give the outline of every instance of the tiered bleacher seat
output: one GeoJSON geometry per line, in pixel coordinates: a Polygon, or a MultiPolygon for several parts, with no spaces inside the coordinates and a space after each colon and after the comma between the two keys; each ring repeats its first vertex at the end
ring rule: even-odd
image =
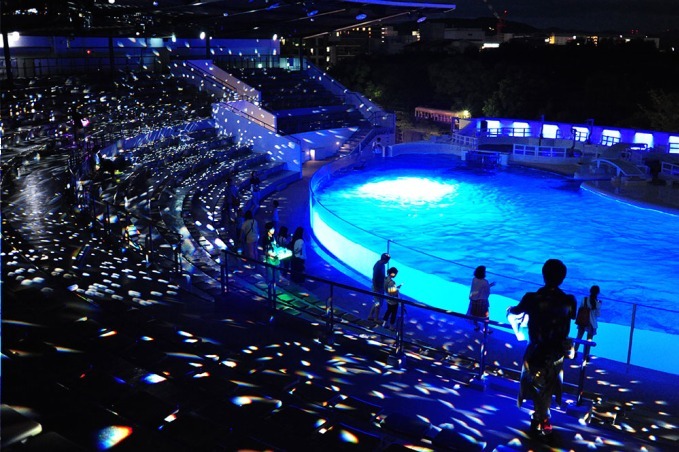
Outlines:
{"type": "Polygon", "coordinates": [[[277,116],[278,132],[285,134],[295,134],[309,131],[358,126],[366,122],[360,113],[353,106],[344,104],[342,99],[330,92],[319,83],[302,71],[292,71],[280,68],[249,69],[226,67],[225,69],[262,93],[262,108],[272,112],[277,116]]]}

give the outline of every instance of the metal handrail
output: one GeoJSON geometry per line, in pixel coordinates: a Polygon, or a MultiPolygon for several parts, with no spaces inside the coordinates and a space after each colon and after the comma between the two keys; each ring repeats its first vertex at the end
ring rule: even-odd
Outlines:
{"type": "MultiPolygon", "coordinates": [[[[386,300],[390,299],[399,303],[400,308],[398,317],[394,351],[388,356],[394,366],[399,367],[403,364],[406,345],[419,345],[415,343],[407,341],[405,337],[405,324],[406,306],[417,307],[431,312],[455,317],[466,320],[479,322],[483,324],[483,338],[480,345],[478,360],[479,366],[474,378],[483,380],[486,370],[486,358],[490,325],[507,329],[512,329],[510,324],[491,320],[485,317],[478,317],[426,305],[416,301],[404,298],[394,297],[358,287],[330,280],[314,275],[304,274],[305,277],[329,286],[330,295],[326,300],[326,325],[327,339],[332,343],[335,321],[334,293],[336,288],[343,289],[373,297],[380,297],[386,300]]],[[[268,267],[280,272],[290,272],[285,269],[268,263],[248,258],[226,247],[220,254],[220,284],[223,295],[230,291],[230,282],[228,266],[229,257],[259,266],[268,267]]],[[[590,340],[571,338],[572,342],[584,345],[583,361],[580,366],[578,381],[575,385],[577,397],[577,405],[581,405],[584,393],[585,374],[589,361],[591,347],[595,347],[596,343],[590,340]]],[[[275,282],[267,291],[267,298],[271,308],[273,320],[278,309],[278,295],[275,282]]],[[[430,348],[441,349],[430,344],[430,348]]],[[[357,325],[353,326],[357,328],[363,328],[357,325]]]]}

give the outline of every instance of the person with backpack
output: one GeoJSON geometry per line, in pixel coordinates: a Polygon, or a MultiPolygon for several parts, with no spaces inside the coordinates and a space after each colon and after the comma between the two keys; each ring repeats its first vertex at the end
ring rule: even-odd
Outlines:
{"type": "MultiPolygon", "coordinates": [[[[467,314],[468,315],[489,319],[489,302],[490,288],[495,285],[494,281],[489,283],[486,279],[486,266],[480,265],[474,271],[474,278],[472,279],[469,297],[469,304],[467,314]]],[[[481,327],[478,321],[474,320],[474,331],[480,331],[481,327]]],[[[489,329],[488,332],[490,335],[493,331],[489,329]]]]}
{"type": "Polygon", "coordinates": [[[524,353],[517,403],[520,408],[526,398],[532,398],[534,407],[530,427],[532,433],[543,437],[552,434],[550,410],[553,395],[557,397],[557,403],[561,404],[563,360],[572,347],[572,342],[569,338],[571,322],[575,317],[577,303],[574,296],[563,292],[559,287],[567,275],[567,269],[563,262],[557,259],[548,259],[541,269],[545,285],[536,292],[527,292],[517,306],[509,307],[507,313],[515,315],[528,314],[528,324],[529,342],[524,353]]]}
{"type": "MultiPolygon", "coordinates": [[[[578,310],[576,318],[577,334],[576,339],[582,339],[586,332],[586,340],[591,341],[596,334],[598,326],[598,318],[600,314],[602,302],[598,297],[600,293],[600,288],[597,284],[590,287],[590,294],[584,298],[578,310]]],[[[577,352],[579,347],[579,343],[576,343],[574,347],[575,352],[577,352]]]]}

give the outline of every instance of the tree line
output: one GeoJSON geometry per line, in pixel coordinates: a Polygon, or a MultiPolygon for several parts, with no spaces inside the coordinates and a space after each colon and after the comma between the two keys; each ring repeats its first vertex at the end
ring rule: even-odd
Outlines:
{"type": "Polygon", "coordinates": [[[454,110],[468,110],[474,116],[538,119],[544,116],[547,121],[583,123],[592,118],[596,124],[672,132],[679,132],[679,55],[675,52],[659,52],[651,43],[633,42],[615,46],[569,45],[564,46],[546,45],[541,46],[519,41],[512,41],[496,49],[484,50],[469,49],[455,53],[435,52],[420,50],[393,55],[362,55],[339,63],[330,69],[330,74],[350,89],[362,93],[389,111],[411,113],[418,106],[454,110]]]}

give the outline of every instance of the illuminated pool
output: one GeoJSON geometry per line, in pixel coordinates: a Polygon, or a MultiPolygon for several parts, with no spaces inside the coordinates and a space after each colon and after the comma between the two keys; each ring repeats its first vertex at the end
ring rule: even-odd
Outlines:
{"type": "Polygon", "coordinates": [[[390,250],[393,264],[400,269],[398,280],[404,282],[403,293],[424,303],[461,312],[467,309],[469,285],[474,266],[487,265],[488,279],[497,283],[491,295],[491,317],[503,321],[505,307],[516,302],[527,290],[535,290],[541,283],[541,266],[547,258],[560,258],[569,268],[563,288],[581,300],[593,283],[601,286],[604,303],[601,321],[629,325],[634,303],[638,304],[635,327],[659,331],[678,332],[676,312],[679,308],[675,263],[679,262],[679,240],[675,239],[679,226],[679,216],[626,204],[569,183],[565,178],[542,171],[513,167],[491,172],[467,167],[458,157],[445,155],[401,155],[331,179],[317,190],[312,206],[312,225],[316,238],[326,250],[368,278],[380,252],[390,250]]]}

